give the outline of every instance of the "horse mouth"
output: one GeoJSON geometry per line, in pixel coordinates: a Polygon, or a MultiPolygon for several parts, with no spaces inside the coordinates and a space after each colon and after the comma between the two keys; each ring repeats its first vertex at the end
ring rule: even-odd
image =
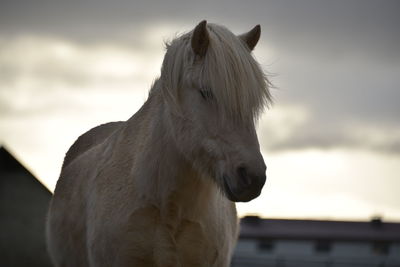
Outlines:
{"type": "Polygon", "coordinates": [[[229,177],[225,175],[223,177],[223,188],[226,196],[230,201],[237,202],[248,202],[254,199],[260,195],[263,186],[265,181],[265,178],[263,183],[254,187],[238,190],[232,189],[228,181],[229,177]]]}
{"type": "Polygon", "coordinates": [[[224,191],[228,199],[235,202],[239,201],[239,200],[235,195],[230,188],[229,183],[227,181],[228,177],[224,175],[223,177],[224,187],[224,191]]]}

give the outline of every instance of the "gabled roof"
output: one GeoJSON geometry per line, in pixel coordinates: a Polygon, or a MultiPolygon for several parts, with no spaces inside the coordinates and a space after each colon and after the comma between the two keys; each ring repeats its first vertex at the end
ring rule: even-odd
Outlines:
{"type": "Polygon", "coordinates": [[[24,169],[26,168],[20,164],[15,158],[7,149],[2,146],[0,146],[0,171],[14,171],[24,169]]]}
{"type": "Polygon", "coordinates": [[[333,221],[311,220],[268,219],[264,219],[254,216],[249,216],[241,219],[241,229],[240,238],[272,239],[319,240],[321,239],[330,240],[357,241],[393,241],[400,242],[400,223],[389,223],[383,222],[378,218],[368,222],[333,221]]]}
{"type": "MultiPolygon", "coordinates": [[[[0,173],[23,173],[25,174],[24,178],[19,179],[24,179],[26,183],[30,183],[33,186],[37,187],[37,190],[44,191],[51,196],[52,193],[48,190],[46,186],[44,186],[24,165],[19,162],[13,154],[8,151],[5,147],[0,145],[0,173]]],[[[9,175],[3,175],[2,179],[14,179],[14,177],[9,175]]]]}

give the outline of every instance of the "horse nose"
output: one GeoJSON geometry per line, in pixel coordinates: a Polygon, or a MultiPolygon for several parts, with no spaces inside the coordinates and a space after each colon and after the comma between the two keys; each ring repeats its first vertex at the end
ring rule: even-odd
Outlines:
{"type": "Polygon", "coordinates": [[[239,180],[240,186],[244,189],[254,187],[258,187],[263,186],[266,180],[266,173],[265,175],[266,167],[264,163],[264,168],[257,173],[249,171],[249,169],[244,165],[240,165],[237,169],[236,171],[239,178],[239,180]]]}

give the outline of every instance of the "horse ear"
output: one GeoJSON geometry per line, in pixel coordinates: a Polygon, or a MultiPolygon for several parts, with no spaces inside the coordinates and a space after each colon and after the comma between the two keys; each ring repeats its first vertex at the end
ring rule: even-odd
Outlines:
{"type": "Polygon", "coordinates": [[[191,40],[191,45],[194,52],[196,54],[202,57],[206,54],[209,43],[209,36],[206,25],[207,25],[207,21],[203,20],[196,26],[193,32],[191,40]]]}
{"type": "Polygon", "coordinates": [[[248,32],[241,35],[238,37],[241,39],[246,43],[250,50],[253,50],[258,42],[261,34],[261,29],[260,25],[256,25],[253,29],[248,32]]]}

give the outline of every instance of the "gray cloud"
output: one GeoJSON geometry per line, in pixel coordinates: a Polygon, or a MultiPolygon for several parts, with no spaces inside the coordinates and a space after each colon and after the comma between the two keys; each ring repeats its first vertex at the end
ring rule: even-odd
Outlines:
{"type": "Polygon", "coordinates": [[[225,24],[243,31],[254,24],[261,23],[266,34],[265,40],[283,45],[294,47],[318,42],[332,43],[332,48],[340,49],[342,44],[354,43],[356,45],[363,43],[362,48],[369,46],[374,47],[383,45],[395,48],[399,42],[399,19],[397,15],[400,5],[399,1],[343,1],[337,1],[323,2],[315,0],[291,1],[260,1],[249,4],[239,0],[231,1],[206,1],[196,2],[175,0],[169,1],[133,1],[119,0],[110,2],[105,0],[89,1],[52,1],[48,0],[36,1],[21,0],[3,2],[0,14],[0,29],[9,32],[41,32],[66,35],[75,35],[85,38],[93,38],[98,35],[102,37],[116,35],[131,27],[139,29],[144,25],[160,22],[174,22],[180,24],[193,25],[202,19],[207,19],[225,24]]]}
{"type": "MultiPolygon", "coordinates": [[[[400,114],[400,106],[398,102],[400,95],[398,74],[400,69],[400,61],[391,60],[387,61],[372,57],[355,57],[349,52],[349,56],[336,58],[328,54],[310,57],[310,52],[297,55],[282,55],[281,59],[273,66],[281,75],[276,78],[279,84],[280,89],[274,91],[277,105],[292,106],[300,106],[307,110],[308,118],[292,129],[285,139],[277,140],[269,137],[274,135],[274,130],[266,127],[263,134],[265,149],[276,151],[312,148],[361,148],[386,153],[400,153],[400,128],[398,124],[398,118],[400,114]]],[[[283,123],[274,127],[286,127],[283,123]]],[[[296,117],[295,112],[290,115],[296,117]]],[[[268,125],[268,119],[264,122],[268,125]]]]}
{"type": "Polygon", "coordinates": [[[266,151],[275,152],[292,150],[311,149],[326,149],[326,150],[339,148],[346,149],[360,149],[369,150],[382,153],[396,154],[400,154],[400,128],[392,129],[380,129],[379,138],[373,135],[377,132],[366,130],[361,127],[347,128],[343,129],[341,124],[334,125],[338,128],[332,129],[321,127],[321,123],[313,123],[309,122],[298,127],[286,138],[282,140],[278,140],[274,138],[274,134],[270,135],[273,130],[262,133],[264,148],[266,151]],[[396,136],[393,136],[392,131],[395,131],[396,136]]]}
{"type": "Polygon", "coordinates": [[[278,119],[273,119],[277,116],[275,112],[272,116],[266,116],[261,123],[260,127],[259,136],[264,151],[269,152],[277,152],[310,149],[321,149],[325,150],[336,149],[359,149],[388,154],[400,154],[400,127],[394,118],[390,121],[382,122],[357,114],[353,114],[346,112],[341,112],[337,114],[329,114],[329,111],[313,111],[310,104],[308,109],[303,107],[297,115],[296,110],[287,112],[285,109],[279,110],[278,119]],[[306,110],[306,117],[302,111],[306,110]]]}

